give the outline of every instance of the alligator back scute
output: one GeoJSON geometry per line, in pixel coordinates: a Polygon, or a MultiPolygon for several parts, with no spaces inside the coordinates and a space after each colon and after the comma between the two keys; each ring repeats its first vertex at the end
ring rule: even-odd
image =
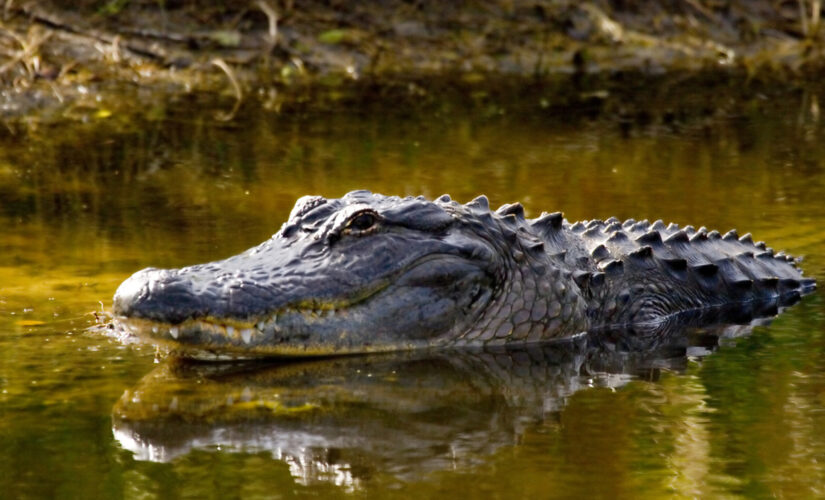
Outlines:
{"type": "MultiPolygon", "coordinates": [[[[616,220],[594,220],[568,225],[570,231],[580,233],[591,261],[590,271],[604,271],[615,297],[630,294],[632,300],[643,300],[640,295],[650,295],[651,288],[668,296],[666,304],[658,303],[659,316],[692,308],[727,304],[739,302],[781,299],[788,302],[816,287],[814,279],[804,278],[796,265],[796,260],[781,253],[776,254],[762,243],[755,243],[749,233],[739,237],[734,229],[722,235],[717,231],[709,231],[703,227],[697,230],[691,226],[681,228],[676,224],[665,225],[660,219],[652,223],[629,219],[621,223],[616,220]],[[651,284],[646,288],[637,283],[651,284]]],[[[579,274],[577,281],[584,285],[589,284],[589,278],[579,274]]],[[[611,318],[615,321],[632,321],[634,318],[611,318]]],[[[597,314],[610,316],[609,311],[602,310],[597,314]]]]}

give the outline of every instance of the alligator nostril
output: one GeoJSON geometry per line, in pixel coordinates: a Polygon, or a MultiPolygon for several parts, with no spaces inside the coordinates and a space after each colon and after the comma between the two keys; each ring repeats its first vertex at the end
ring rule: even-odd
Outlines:
{"type": "Polygon", "coordinates": [[[142,297],[145,297],[148,293],[148,286],[151,280],[151,274],[157,271],[153,268],[148,268],[137,272],[128,278],[118,287],[113,298],[113,309],[115,314],[125,316],[130,316],[134,309],[135,305],[139,303],[142,297]]]}
{"type": "Polygon", "coordinates": [[[182,277],[176,270],[162,270],[151,268],[147,268],[136,273],[123,282],[117,290],[113,299],[113,310],[116,315],[134,318],[142,318],[171,323],[178,323],[186,319],[203,314],[201,299],[194,293],[191,281],[182,277]]]}

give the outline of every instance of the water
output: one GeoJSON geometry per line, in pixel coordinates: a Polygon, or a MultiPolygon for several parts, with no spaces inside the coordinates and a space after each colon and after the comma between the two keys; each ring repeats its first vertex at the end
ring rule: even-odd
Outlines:
{"type": "Polygon", "coordinates": [[[483,192],[496,204],[521,200],[529,214],[562,209],[569,220],[612,216],[657,219],[725,230],[735,227],[790,253],[804,255],[806,273],[825,281],[825,171],[825,137],[819,112],[823,89],[757,91],[737,89],[680,94],[656,92],[579,109],[546,106],[538,94],[497,101],[483,96],[471,105],[445,102],[410,110],[376,107],[290,115],[245,109],[232,123],[216,121],[214,110],[195,101],[166,105],[149,100],[144,115],[85,112],[77,121],[57,126],[34,122],[9,124],[0,134],[0,496],[8,498],[258,498],[306,496],[468,497],[812,497],[825,495],[825,305],[816,292],[766,326],[684,334],[677,349],[628,357],[609,343],[598,348],[577,343],[539,353],[472,354],[457,356],[378,356],[282,366],[203,367],[159,359],[151,346],[125,345],[91,327],[108,308],[118,283],[143,266],[179,266],[228,256],[263,241],[279,228],[296,198],[310,193],[333,197],[361,187],[388,194],[437,196],[445,192],[464,202],[483,192]]]}

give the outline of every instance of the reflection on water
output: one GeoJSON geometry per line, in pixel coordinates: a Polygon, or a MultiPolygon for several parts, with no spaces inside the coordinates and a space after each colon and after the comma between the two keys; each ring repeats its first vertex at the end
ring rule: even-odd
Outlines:
{"type": "Polygon", "coordinates": [[[379,109],[297,116],[243,110],[233,123],[218,123],[205,105],[159,103],[141,118],[120,115],[57,127],[23,122],[0,127],[0,450],[0,496],[15,498],[258,498],[305,495],[335,497],[356,489],[380,497],[437,498],[468,496],[652,498],[726,496],[816,498],[825,482],[825,308],[819,291],[746,337],[705,329],[672,334],[655,347],[628,343],[612,337],[588,338],[542,350],[364,357],[284,365],[214,367],[155,361],[152,348],[122,345],[86,328],[108,307],[117,285],[138,268],[186,265],[226,257],[261,242],[277,230],[298,197],[311,193],[334,197],[359,187],[388,194],[437,196],[445,192],[464,202],[483,192],[496,204],[521,200],[529,215],[562,209],[569,220],[610,216],[655,219],[725,230],[734,227],[804,259],[805,273],[825,281],[825,140],[819,112],[822,90],[759,89],[738,85],[734,88],[648,88],[631,98],[590,102],[580,107],[541,107],[542,88],[497,102],[487,97],[472,105],[445,102],[420,110],[379,109]]]}
{"type": "MultiPolygon", "coordinates": [[[[430,351],[288,362],[204,363],[170,359],[142,379],[137,386],[126,391],[113,409],[113,436],[139,460],[170,462],[197,449],[252,453],[265,451],[288,464],[293,477],[303,485],[325,480],[350,488],[359,488],[361,480],[381,473],[404,480],[419,479],[435,471],[469,469],[504,447],[518,446],[525,432],[562,411],[572,394],[587,388],[618,389],[636,378],[657,381],[661,371],[682,372],[693,361],[708,355],[722,342],[749,334],[753,324],[766,324],[770,319],[758,318],[741,325],[715,322],[734,318],[718,311],[712,316],[684,318],[648,331],[601,331],[550,344],[514,348],[430,351]]],[[[761,311],[771,312],[770,304],[761,311]]]]}
{"type": "Polygon", "coordinates": [[[169,462],[196,449],[254,452],[266,451],[289,464],[292,475],[303,484],[321,480],[357,487],[360,480],[381,473],[407,480],[422,477],[434,471],[466,469],[506,446],[516,446],[527,428],[561,411],[570,395],[586,387],[619,388],[636,376],[655,381],[661,369],[683,371],[689,357],[700,357],[714,350],[718,338],[732,338],[748,331],[748,327],[729,326],[689,332],[684,328],[658,332],[641,348],[636,332],[605,332],[544,346],[486,351],[457,350],[350,357],[283,364],[195,364],[170,359],[125,392],[113,411],[114,436],[140,460],[169,462]]]}

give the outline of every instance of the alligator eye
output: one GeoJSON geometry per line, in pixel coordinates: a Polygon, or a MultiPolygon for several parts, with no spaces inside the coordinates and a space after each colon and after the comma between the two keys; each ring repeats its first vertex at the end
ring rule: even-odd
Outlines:
{"type": "Polygon", "coordinates": [[[377,221],[377,218],[373,214],[369,213],[362,213],[351,220],[348,225],[349,228],[359,231],[365,231],[373,227],[377,221]]]}

